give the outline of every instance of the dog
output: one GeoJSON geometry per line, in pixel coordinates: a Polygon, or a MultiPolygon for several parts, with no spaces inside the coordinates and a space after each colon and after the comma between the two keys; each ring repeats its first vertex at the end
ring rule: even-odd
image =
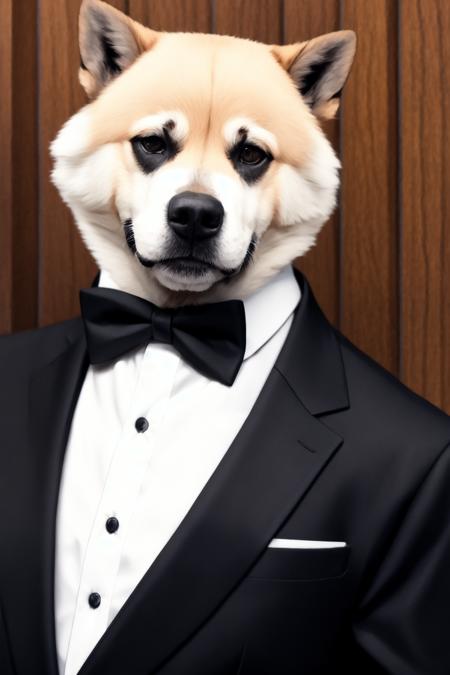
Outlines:
{"type": "Polygon", "coordinates": [[[287,264],[308,252],[336,205],[341,163],[319,123],[334,116],[339,108],[340,96],[355,55],[356,37],[352,30],[336,31],[295,44],[275,45],[226,35],[156,31],[137,22],[100,0],[83,0],[79,19],[81,63],[78,77],[90,101],[64,124],[49,147],[54,162],[50,178],[72,212],[84,242],[100,268],[106,271],[121,289],[167,307],[247,297],[287,264]]]}

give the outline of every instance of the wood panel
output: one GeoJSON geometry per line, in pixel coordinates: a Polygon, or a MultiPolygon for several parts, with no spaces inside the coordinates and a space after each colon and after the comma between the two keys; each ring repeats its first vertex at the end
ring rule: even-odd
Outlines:
{"type": "Polygon", "coordinates": [[[342,0],[342,28],[355,29],[358,39],[357,56],[348,82],[343,105],[341,150],[343,165],[342,177],[341,286],[341,330],[361,348],[394,373],[398,373],[398,292],[397,271],[398,241],[397,148],[397,9],[393,0],[342,0]]]}
{"type": "MultiPolygon", "coordinates": [[[[450,173],[449,117],[450,113],[450,2],[438,0],[231,0],[110,0],[113,5],[158,30],[214,31],[268,42],[296,42],[340,28],[354,28],[358,37],[357,54],[336,120],[322,125],[343,163],[338,209],[319,235],[317,246],[295,263],[305,272],[325,313],[347,336],[419,393],[450,412],[450,173]]],[[[96,269],[79,237],[72,215],[49,180],[51,164],[48,147],[61,125],[87,101],[78,80],[78,14],[81,0],[32,0],[28,2],[0,1],[0,85],[4,94],[0,114],[0,333],[51,323],[78,314],[78,289],[91,281],[96,269]]]]}
{"type": "Polygon", "coordinates": [[[37,298],[38,274],[38,195],[37,152],[38,148],[37,69],[36,48],[37,44],[36,23],[37,8],[34,3],[13,2],[13,79],[14,83],[13,96],[12,171],[14,209],[13,214],[13,308],[13,329],[18,330],[36,327],[38,315],[37,298]]]}
{"type": "Polygon", "coordinates": [[[34,327],[37,320],[37,298],[36,293],[38,256],[37,233],[37,140],[36,136],[37,113],[36,96],[37,92],[36,75],[36,11],[35,4],[13,3],[8,0],[0,5],[0,22],[2,29],[0,64],[0,83],[4,94],[0,108],[1,122],[1,168],[0,195],[2,226],[0,234],[0,301],[2,310],[0,314],[0,330],[17,330],[34,327]]]}
{"type": "Polygon", "coordinates": [[[12,331],[12,229],[13,225],[12,174],[12,149],[10,141],[13,127],[12,114],[12,0],[4,0],[0,5],[0,24],[2,28],[2,38],[0,42],[0,86],[3,93],[3,100],[0,109],[0,247],[0,334],[12,331]]]}
{"type": "Polygon", "coordinates": [[[400,85],[401,111],[401,189],[402,223],[401,276],[403,296],[401,309],[402,331],[402,343],[401,376],[407,384],[436,404],[450,411],[450,146],[450,44],[448,38],[450,31],[450,3],[437,0],[409,0],[401,2],[401,67],[402,77],[400,85]]]}
{"type": "MultiPolygon", "coordinates": [[[[40,201],[39,218],[40,240],[40,278],[39,321],[41,325],[61,320],[79,313],[78,288],[90,284],[95,274],[95,266],[81,241],[70,210],[62,201],[55,187],[50,183],[51,159],[48,149],[50,143],[63,123],[88,101],[78,81],[79,54],[78,41],[78,19],[80,0],[70,0],[56,3],[52,0],[40,0],[38,20],[39,44],[39,77],[40,81],[39,104],[39,118],[40,140],[39,157],[40,201]]],[[[115,1],[110,3],[120,9],[126,10],[125,2],[115,1]]]]}
{"type": "Polygon", "coordinates": [[[171,3],[166,0],[129,0],[129,13],[131,17],[156,30],[171,31],[187,31],[210,32],[211,26],[211,5],[209,0],[171,0],[171,3]]]}
{"type": "MultiPolygon", "coordinates": [[[[323,227],[318,237],[316,245],[301,258],[296,261],[296,265],[304,272],[311,284],[314,294],[328,318],[334,325],[338,325],[339,319],[339,278],[340,272],[339,249],[340,221],[339,204],[328,222],[323,227]]],[[[285,0],[284,19],[284,43],[290,43],[299,42],[326,33],[334,31],[339,29],[339,0],[304,0],[301,4],[296,0],[285,0]]],[[[335,119],[321,123],[323,129],[338,155],[340,154],[339,131],[339,122],[340,112],[335,119]]],[[[345,90],[341,100],[345,98],[345,90]]]]}
{"type": "Polygon", "coordinates": [[[254,39],[267,43],[278,42],[282,41],[280,4],[278,0],[215,0],[214,7],[214,31],[220,34],[225,34],[254,39]]]}

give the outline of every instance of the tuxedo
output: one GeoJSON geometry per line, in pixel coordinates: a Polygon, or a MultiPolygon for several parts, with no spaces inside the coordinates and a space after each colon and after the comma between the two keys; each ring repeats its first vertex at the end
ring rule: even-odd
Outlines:
{"type": "MultiPolygon", "coordinates": [[[[66,448],[58,498],[55,551],[55,622],[59,675],[76,675],[96,644],[184,518],[241,428],[274,364],[289,331],[301,293],[292,268],[289,264],[259,288],[230,306],[245,310],[237,321],[241,347],[245,343],[243,359],[232,387],[198,371],[174,344],[151,340],[145,335],[141,345],[124,353],[103,363],[90,365],[77,401],[66,448]],[[245,331],[240,325],[244,315],[245,331]]],[[[83,291],[83,296],[92,298],[104,293],[114,298],[114,306],[105,336],[113,345],[118,312],[117,303],[142,300],[121,291],[110,276],[102,269],[97,288],[83,291]]],[[[218,313],[211,318],[211,304],[203,305],[208,322],[221,337],[236,325],[226,314],[230,304],[218,303],[218,313]]],[[[207,339],[202,323],[199,344],[202,349],[207,339]]],[[[143,300],[144,324],[152,310],[143,300]]],[[[217,349],[222,353],[222,342],[213,349],[215,365],[217,349]]],[[[127,310],[125,325],[134,327],[127,310]]],[[[104,317],[105,305],[103,297],[99,306],[104,317]]]]}
{"type": "MultiPolygon", "coordinates": [[[[189,512],[118,613],[80,670],[80,675],[232,675],[259,675],[355,673],[391,673],[395,675],[449,675],[450,653],[447,636],[450,619],[450,417],[414,393],[356,347],[326,320],[304,275],[296,273],[302,294],[285,342],[248,417],[189,512]]],[[[61,471],[73,414],[89,364],[82,321],[78,319],[0,339],[0,672],[4,675],[57,675],[54,608],[55,524],[61,471]]]]}

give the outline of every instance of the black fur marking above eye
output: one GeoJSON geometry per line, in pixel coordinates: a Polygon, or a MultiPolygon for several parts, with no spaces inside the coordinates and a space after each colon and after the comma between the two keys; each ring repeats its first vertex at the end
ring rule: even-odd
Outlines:
{"type": "Polygon", "coordinates": [[[321,54],[320,60],[311,63],[309,67],[309,71],[305,74],[299,87],[300,93],[304,96],[312,92],[316,83],[322,78],[328,69],[335,61],[342,47],[342,44],[337,44],[330,47],[321,54]]]}
{"type": "Polygon", "coordinates": [[[136,254],[137,248],[136,250],[136,245],[134,236],[132,220],[130,217],[129,219],[125,220],[123,224],[124,231],[127,244],[133,254],[136,254]]]}

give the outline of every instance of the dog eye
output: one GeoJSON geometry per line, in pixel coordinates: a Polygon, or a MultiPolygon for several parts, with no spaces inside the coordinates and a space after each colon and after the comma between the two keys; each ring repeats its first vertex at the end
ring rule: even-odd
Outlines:
{"type": "Polygon", "coordinates": [[[251,165],[256,165],[260,163],[266,159],[267,155],[262,149],[257,146],[250,144],[245,144],[242,148],[239,154],[239,161],[244,164],[251,165]]]}
{"type": "Polygon", "coordinates": [[[148,174],[156,170],[165,163],[171,160],[180,152],[180,148],[177,142],[172,139],[168,133],[164,130],[164,135],[153,133],[146,136],[134,136],[130,141],[133,153],[137,163],[144,173],[148,174]]]}
{"type": "Polygon", "coordinates": [[[152,135],[147,137],[140,137],[137,139],[139,144],[146,153],[153,154],[163,154],[167,149],[167,144],[164,138],[157,135],[152,135]]]}

